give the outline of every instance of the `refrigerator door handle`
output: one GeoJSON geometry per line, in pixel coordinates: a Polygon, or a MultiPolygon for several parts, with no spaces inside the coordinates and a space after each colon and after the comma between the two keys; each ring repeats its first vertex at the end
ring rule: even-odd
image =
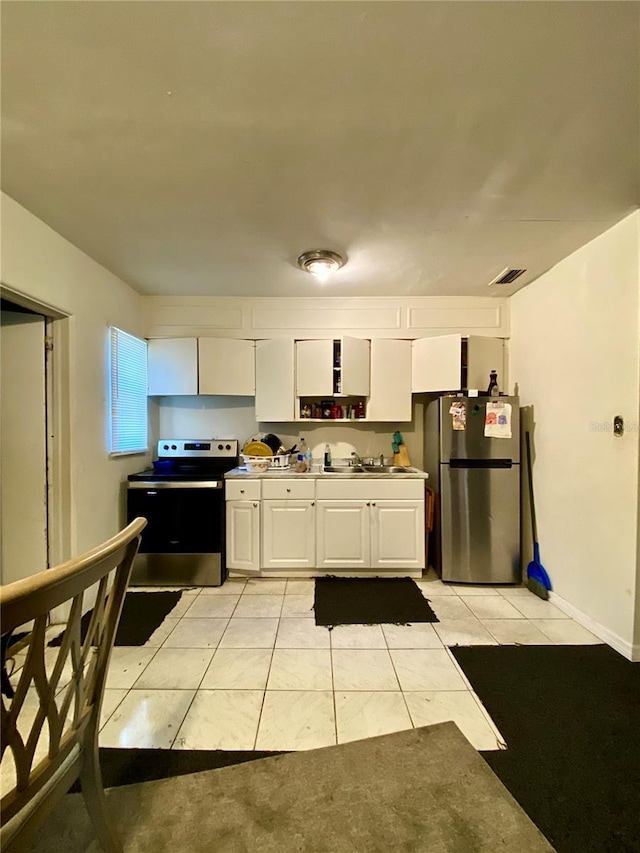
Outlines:
{"type": "Polygon", "coordinates": [[[449,463],[450,468],[465,469],[510,469],[515,463],[510,459],[497,459],[451,459],[449,463]]]}

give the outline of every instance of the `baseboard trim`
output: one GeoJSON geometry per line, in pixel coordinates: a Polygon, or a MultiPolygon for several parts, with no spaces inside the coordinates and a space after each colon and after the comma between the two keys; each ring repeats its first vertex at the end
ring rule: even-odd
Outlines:
{"type": "Polygon", "coordinates": [[[640,644],[633,644],[626,641],[564,599],[552,590],[549,595],[549,601],[605,642],[630,661],[640,661],[640,644]]]}

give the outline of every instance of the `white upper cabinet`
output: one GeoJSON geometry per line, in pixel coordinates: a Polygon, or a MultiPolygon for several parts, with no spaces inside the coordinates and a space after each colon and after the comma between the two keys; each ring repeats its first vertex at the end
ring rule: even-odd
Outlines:
{"type": "Polygon", "coordinates": [[[212,338],[199,338],[198,346],[199,394],[210,395],[254,396],[255,392],[255,343],[251,340],[212,338]]]}
{"type": "Polygon", "coordinates": [[[172,338],[170,339],[154,339],[148,341],[148,395],[196,395],[198,391],[198,357],[197,338],[172,338]]]}
{"type": "Polygon", "coordinates": [[[481,336],[448,335],[414,340],[412,356],[412,391],[417,392],[433,392],[475,389],[483,391],[488,388],[490,370],[497,370],[500,390],[505,392],[507,388],[503,339],[481,336]]]}
{"type": "Polygon", "coordinates": [[[411,340],[371,339],[371,383],[370,394],[367,406],[366,421],[412,421],[412,385],[411,381],[412,359],[412,344],[411,340]]]}
{"type": "Polygon", "coordinates": [[[368,396],[370,391],[370,342],[366,339],[344,336],[335,340],[300,340],[296,342],[296,396],[368,396]]]}
{"type": "Polygon", "coordinates": [[[334,392],[334,345],[332,340],[298,340],[296,344],[295,354],[296,362],[295,370],[296,378],[296,396],[332,396],[334,392]]]}
{"type": "Polygon", "coordinates": [[[256,420],[260,422],[285,422],[294,420],[294,340],[285,338],[257,341],[255,349],[255,398],[256,420]]]}
{"type": "Polygon", "coordinates": [[[412,392],[425,392],[453,391],[461,389],[462,369],[462,336],[458,334],[413,340],[412,345],[412,392]]]}

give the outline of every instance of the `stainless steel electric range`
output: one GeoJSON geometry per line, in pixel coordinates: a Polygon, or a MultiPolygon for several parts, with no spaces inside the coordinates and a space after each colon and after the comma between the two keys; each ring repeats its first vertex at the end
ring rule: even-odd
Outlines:
{"type": "Polygon", "coordinates": [[[128,476],[127,514],[128,522],[139,515],[148,520],[132,572],[131,585],[195,585],[218,586],[224,582],[226,575],[224,553],[224,473],[238,465],[238,441],[234,439],[162,439],[157,443],[158,457],[151,469],[128,476]]]}

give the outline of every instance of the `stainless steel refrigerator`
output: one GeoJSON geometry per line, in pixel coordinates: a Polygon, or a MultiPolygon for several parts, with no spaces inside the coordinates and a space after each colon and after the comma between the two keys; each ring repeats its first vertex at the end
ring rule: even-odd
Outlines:
{"type": "MultiPolygon", "coordinates": [[[[476,584],[520,583],[521,579],[520,554],[520,422],[518,397],[441,397],[428,404],[425,411],[425,468],[430,474],[430,484],[436,492],[434,542],[431,560],[445,581],[476,584]],[[491,437],[486,435],[487,404],[497,403],[508,404],[511,409],[495,410],[510,414],[508,428],[502,428],[503,435],[510,433],[510,437],[491,437]]],[[[490,407],[490,418],[493,422],[494,407],[490,407]]]]}

